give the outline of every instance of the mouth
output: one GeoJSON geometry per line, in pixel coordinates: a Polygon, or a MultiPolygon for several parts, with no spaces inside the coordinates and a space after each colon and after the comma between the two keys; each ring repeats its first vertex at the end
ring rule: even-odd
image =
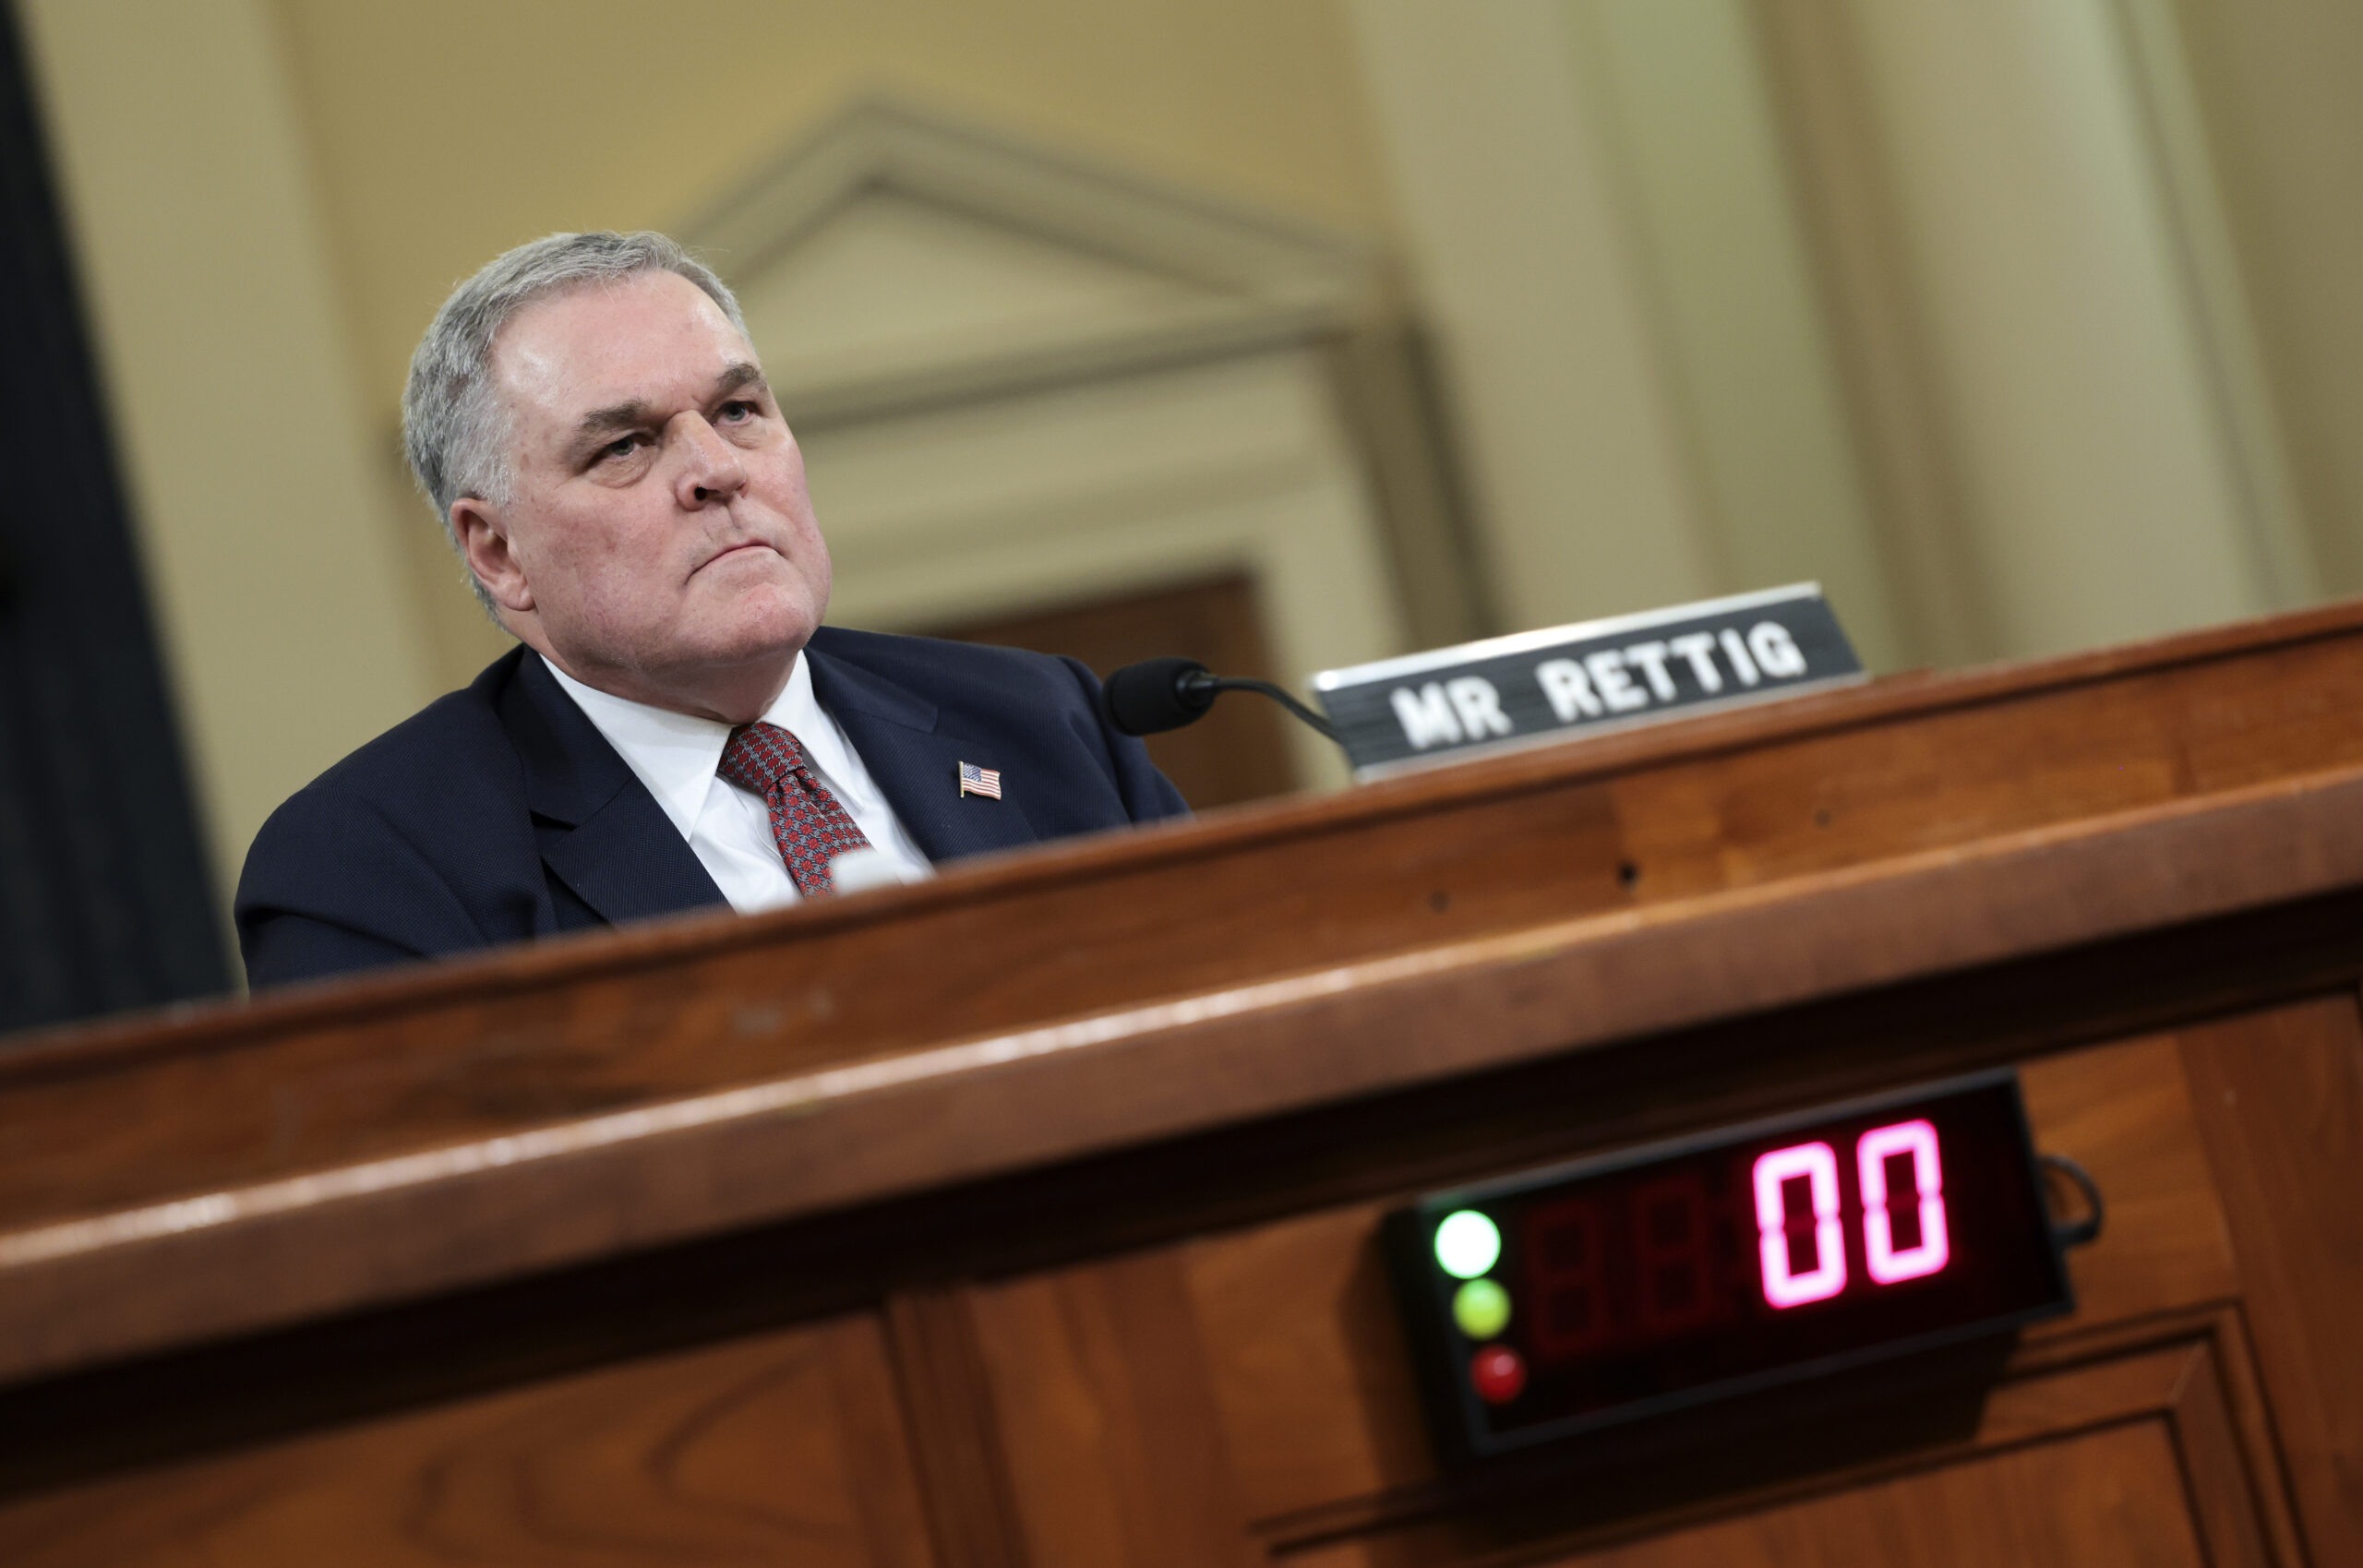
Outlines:
{"type": "Polygon", "coordinates": [[[714,565],[747,556],[752,553],[776,553],[769,544],[759,541],[748,541],[724,549],[708,557],[696,570],[702,571],[714,565]]]}

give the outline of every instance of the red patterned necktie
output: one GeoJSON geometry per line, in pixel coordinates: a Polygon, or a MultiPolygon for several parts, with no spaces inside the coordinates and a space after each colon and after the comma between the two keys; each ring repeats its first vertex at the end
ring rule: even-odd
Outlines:
{"type": "Polygon", "coordinates": [[[820,897],[834,892],[830,866],[834,857],[850,850],[870,846],[864,833],[810,766],[802,748],[791,731],[760,721],[731,731],[717,770],[720,778],[764,797],[777,845],[795,886],[805,898],[820,897]]]}

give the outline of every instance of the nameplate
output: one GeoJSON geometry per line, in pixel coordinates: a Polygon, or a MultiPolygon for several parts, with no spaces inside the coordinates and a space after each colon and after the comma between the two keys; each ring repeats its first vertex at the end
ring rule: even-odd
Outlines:
{"type": "Polygon", "coordinates": [[[1361,778],[1417,766],[1781,698],[1862,681],[1866,675],[1817,583],[1801,585],[1505,637],[1319,674],[1313,688],[1361,778]]]}

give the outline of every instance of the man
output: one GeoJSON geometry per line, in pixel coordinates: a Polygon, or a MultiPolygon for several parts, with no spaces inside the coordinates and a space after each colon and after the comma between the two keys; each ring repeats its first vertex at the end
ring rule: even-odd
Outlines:
{"type": "Polygon", "coordinates": [[[746,912],[830,893],[837,856],[864,848],[908,879],[948,858],[1182,813],[1184,804],[1135,741],[1105,725],[1095,679],[1080,664],[1037,654],[822,628],[832,570],[808,494],[800,452],[765,382],[734,297],[714,274],[661,234],[557,234],[503,255],[452,293],[415,353],[404,401],[405,442],[416,478],[449,527],[487,608],[521,644],[473,682],[350,756],[273,813],[249,851],[234,907],[250,982],[258,987],[726,903],[746,912]]]}

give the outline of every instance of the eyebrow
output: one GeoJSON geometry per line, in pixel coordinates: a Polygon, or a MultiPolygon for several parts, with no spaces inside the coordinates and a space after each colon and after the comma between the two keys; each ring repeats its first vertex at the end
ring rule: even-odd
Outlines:
{"type": "MultiPolygon", "coordinates": [[[[653,423],[653,406],[638,399],[589,412],[579,421],[575,431],[577,447],[591,437],[617,431],[632,429],[653,423]]],[[[760,365],[743,361],[727,365],[715,380],[708,400],[722,398],[752,386],[762,387],[767,384],[760,365]]]]}

